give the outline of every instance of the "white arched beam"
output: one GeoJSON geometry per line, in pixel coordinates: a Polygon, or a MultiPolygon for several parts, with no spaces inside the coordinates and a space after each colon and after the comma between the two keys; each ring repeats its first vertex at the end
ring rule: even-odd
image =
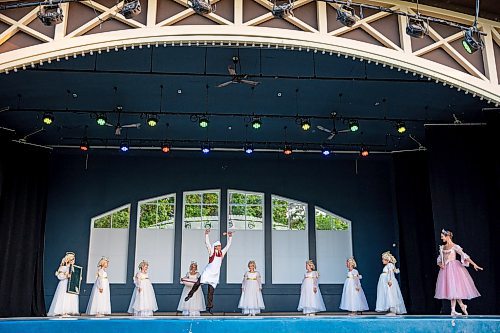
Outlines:
{"type": "Polygon", "coordinates": [[[485,80],[417,56],[412,54],[377,46],[354,40],[299,31],[288,31],[285,39],[281,29],[241,26],[236,29],[232,26],[170,26],[168,31],[161,27],[152,28],[110,32],[59,40],[29,47],[29,53],[22,49],[0,54],[0,70],[17,70],[32,63],[63,58],[67,56],[76,56],[90,52],[103,51],[117,47],[122,48],[134,45],[147,44],[156,45],[171,44],[219,46],[237,45],[241,47],[276,47],[301,49],[350,56],[357,59],[364,60],[386,66],[394,67],[436,80],[487,99],[496,103],[500,103],[500,86],[491,84],[490,80],[485,80]]]}

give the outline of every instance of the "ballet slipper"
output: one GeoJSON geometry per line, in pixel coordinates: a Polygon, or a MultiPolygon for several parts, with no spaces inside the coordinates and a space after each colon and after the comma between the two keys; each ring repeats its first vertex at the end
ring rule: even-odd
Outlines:
{"type": "Polygon", "coordinates": [[[458,312],[457,312],[454,310],[451,311],[451,316],[460,316],[463,314],[458,312]]]}
{"type": "Polygon", "coordinates": [[[465,304],[460,305],[459,303],[461,309],[463,313],[463,314],[467,316],[468,314],[467,309],[467,305],[465,304]]]}

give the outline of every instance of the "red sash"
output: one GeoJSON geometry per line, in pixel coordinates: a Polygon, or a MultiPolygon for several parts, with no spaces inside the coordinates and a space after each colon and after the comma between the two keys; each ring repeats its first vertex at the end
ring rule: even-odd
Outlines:
{"type": "Polygon", "coordinates": [[[215,257],[215,256],[220,257],[222,257],[222,251],[214,251],[214,252],[209,258],[209,263],[212,263],[215,257]]]}

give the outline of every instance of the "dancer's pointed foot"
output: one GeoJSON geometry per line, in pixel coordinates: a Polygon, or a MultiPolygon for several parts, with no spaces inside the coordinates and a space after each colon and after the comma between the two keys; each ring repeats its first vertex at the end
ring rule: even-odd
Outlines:
{"type": "Polygon", "coordinates": [[[212,307],[208,308],[207,307],[207,311],[212,315],[214,315],[212,307]]]}
{"type": "Polygon", "coordinates": [[[467,309],[467,305],[465,304],[461,304],[460,307],[463,313],[463,314],[467,316],[468,314],[467,309]]]}
{"type": "Polygon", "coordinates": [[[455,316],[453,317],[457,316],[461,316],[463,314],[458,312],[457,312],[453,310],[452,312],[451,310],[451,316],[455,316]]]}

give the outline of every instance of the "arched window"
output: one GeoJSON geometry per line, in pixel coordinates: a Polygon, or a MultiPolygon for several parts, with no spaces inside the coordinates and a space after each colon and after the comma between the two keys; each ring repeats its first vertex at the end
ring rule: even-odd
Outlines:
{"type": "Polygon", "coordinates": [[[128,241],[129,235],[130,209],[130,203],[92,218],[91,225],[87,275],[87,283],[94,283],[97,270],[97,264],[101,257],[107,257],[110,261],[108,272],[110,283],[125,283],[127,274],[128,241]]]}
{"type": "Polygon", "coordinates": [[[305,262],[309,256],[308,235],[307,231],[308,211],[308,205],[305,203],[275,195],[271,195],[272,217],[272,284],[286,284],[291,283],[296,284],[301,282],[305,269],[305,262]]]}
{"type": "Polygon", "coordinates": [[[321,283],[343,283],[345,280],[346,269],[345,264],[346,259],[352,256],[352,245],[351,222],[348,220],[319,207],[315,207],[316,244],[316,249],[318,265],[321,275],[321,283]]]}
{"type": "Polygon", "coordinates": [[[138,203],[138,218],[136,239],[135,268],[143,260],[149,261],[150,267],[149,275],[152,282],[157,283],[173,283],[174,253],[175,229],[176,197],[175,193],[158,197],[144,200],[138,203]]]}
{"type": "Polygon", "coordinates": [[[182,241],[181,264],[181,275],[186,273],[192,261],[196,261],[201,271],[208,261],[208,256],[204,240],[204,230],[209,228],[211,229],[210,238],[211,242],[220,239],[220,190],[205,190],[201,191],[192,191],[183,193],[183,210],[182,241]]]}
{"type": "Polygon", "coordinates": [[[247,265],[250,260],[255,260],[263,281],[265,280],[265,253],[264,230],[264,194],[260,193],[237,190],[228,190],[228,223],[227,230],[237,230],[236,239],[228,253],[227,264],[227,283],[241,283],[243,274],[247,271],[247,265]]]}

